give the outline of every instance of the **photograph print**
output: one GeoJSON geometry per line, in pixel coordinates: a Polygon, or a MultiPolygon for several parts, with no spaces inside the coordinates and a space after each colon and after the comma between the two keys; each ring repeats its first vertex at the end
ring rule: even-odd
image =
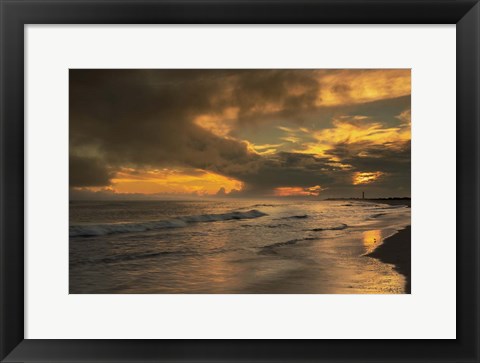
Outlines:
{"type": "Polygon", "coordinates": [[[411,290],[411,69],[69,69],[69,294],[409,294],[411,290]]]}

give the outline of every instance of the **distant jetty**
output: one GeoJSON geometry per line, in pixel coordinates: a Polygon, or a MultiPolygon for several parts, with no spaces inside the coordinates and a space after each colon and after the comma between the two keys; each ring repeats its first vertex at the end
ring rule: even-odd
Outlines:
{"type": "Polygon", "coordinates": [[[333,201],[359,201],[375,203],[381,203],[393,205],[405,205],[409,207],[411,207],[411,198],[409,197],[391,197],[387,198],[328,198],[324,200],[333,201]]]}
{"type": "Polygon", "coordinates": [[[360,198],[350,197],[346,197],[344,198],[326,198],[325,200],[335,201],[354,200],[374,201],[389,201],[402,200],[406,200],[411,201],[411,197],[398,197],[378,198],[360,198]]]}

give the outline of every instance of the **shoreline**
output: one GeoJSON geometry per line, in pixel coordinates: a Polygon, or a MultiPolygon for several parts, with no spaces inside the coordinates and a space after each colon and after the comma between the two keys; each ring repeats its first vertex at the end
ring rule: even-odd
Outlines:
{"type": "Polygon", "coordinates": [[[411,227],[410,225],[391,236],[385,239],[382,244],[378,246],[375,250],[364,256],[375,258],[384,263],[393,264],[396,271],[403,275],[405,278],[405,294],[411,294],[411,227]]]}
{"type": "MultiPolygon", "coordinates": [[[[405,277],[405,294],[411,294],[411,225],[408,226],[391,236],[383,240],[382,244],[377,247],[376,249],[365,256],[375,258],[381,262],[394,265],[394,269],[405,277]]],[[[404,205],[411,209],[411,200],[401,199],[394,199],[390,200],[386,199],[370,199],[368,201],[393,205],[404,205]]]]}

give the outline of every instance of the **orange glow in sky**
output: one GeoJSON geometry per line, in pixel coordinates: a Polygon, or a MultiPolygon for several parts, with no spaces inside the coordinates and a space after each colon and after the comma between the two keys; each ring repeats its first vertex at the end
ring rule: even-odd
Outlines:
{"type": "Polygon", "coordinates": [[[199,170],[166,169],[143,171],[137,171],[134,169],[125,168],[118,172],[112,182],[114,192],[122,193],[137,193],[154,194],[158,193],[167,194],[190,194],[194,193],[200,195],[213,195],[217,193],[220,188],[224,188],[227,193],[233,190],[241,190],[243,186],[240,181],[207,171],[199,170]]]}
{"type": "Polygon", "coordinates": [[[312,187],[307,188],[297,187],[281,187],[275,188],[274,193],[275,196],[281,196],[279,197],[290,196],[318,196],[322,189],[321,186],[317,185],[312,187]]]}

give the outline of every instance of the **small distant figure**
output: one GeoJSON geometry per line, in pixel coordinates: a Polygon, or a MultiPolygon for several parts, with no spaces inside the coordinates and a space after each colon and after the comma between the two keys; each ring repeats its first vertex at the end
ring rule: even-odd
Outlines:
{"type": "Polygon", "coordinates": [[[362,199],[365,199],[365,192],[362,192],[362,199]]]}

